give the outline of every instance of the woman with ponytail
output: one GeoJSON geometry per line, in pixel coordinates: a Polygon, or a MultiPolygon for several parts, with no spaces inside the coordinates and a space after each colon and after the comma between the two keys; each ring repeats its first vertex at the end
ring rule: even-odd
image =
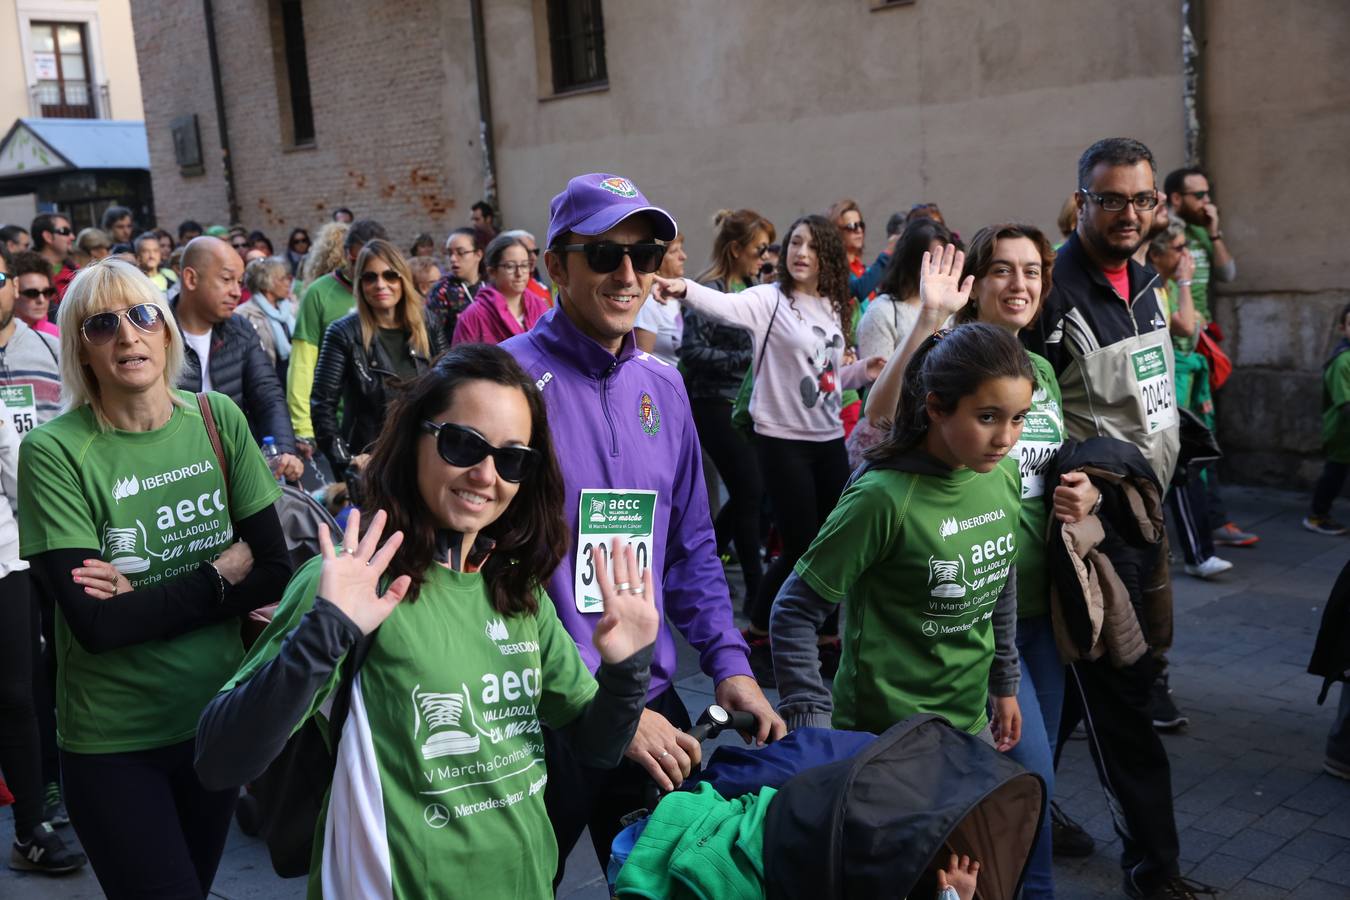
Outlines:
{"type": "MultiPolygon", "coordinates": [[[[845,350],[851,343],[848,262],[837,228],[821,215],[807,215],[791,224],[774,283],[754,286],[738,294],[720,292],[686,280],[655,278],[654,296],[659,300],[679,299],[688,308],[718,322],[750,332],[754,343],[753,389],[749,406],[760,463],[783,545],[782,553],[766,574],[751,611],[750,641],[766,637],[773,597],[833,507],[849,473],[841,415],[842,391],[867,385],[879,374],[886,360],[875,357],[844,365],[845,350]]],[[[828,637],[823,640],[832,650],[837,641],[828,637]]]]}
{"type": "MultiPolygon", "coordinates": [[[[684,333],[679,353],[694,422],[702,445],[727,488],[729,498],[716,517],[715,530],[719,551],[734,543],[744,579],[747,608],[755,601],[763,574],[759,551],[763,483],[755,451],[747,435],[732,423],[732,410],[754,356],[754,343],[749,332],[702,315],[690,309],[684,312],[684,333]]],[[[757,284],[761,262],[776,237],[774,225],[753,209],[723,210],[714,217],[715,235],[710,266],[695,280],[717,292],[738,293],[757,284]]]]}
{"type": "Polygon", "coordinates": [[[790,727],[815,726],[880,732],[910,715],[935,712],[959,729],[981,736],[1005,753],[1018,743],[1022,721],[1016,697],[1019,675],[1015,643],[1017,522],[1020,494],[1016,461],[1008,455],[1020,436],[1032,396],[1034,373],[1015,337],[993,326],[972,324],[926,338],[905,368],[900,409],[886,441],[874,448],[778,595],[771,621],[773,660],[781,698],[780,711],[790,727]],[[816,627],[844,601],[848,606],[841,664],[831,693],[824,684],[812,654],[816,627]]]}

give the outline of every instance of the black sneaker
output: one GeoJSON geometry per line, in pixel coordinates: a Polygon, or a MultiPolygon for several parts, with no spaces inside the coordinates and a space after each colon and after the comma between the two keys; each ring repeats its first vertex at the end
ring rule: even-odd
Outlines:
{"type": "Polygon", "coordinates": [[[1095,841],[1082,827],[1067,816],[1056,803],[1052,802],[1050,806],[1052,821],[1052,847],[1054,856],[1078,858],[1089,857],[1094,853],[1095,841]]]}
{"type": "Polygon", "coordinates": [[[63,799],[62,791],[59,783],[53,782],[46,784],[42,817],[44,821],[54,826],[59,827],[68,825],[70,821],[63,799]]]}
{"type": "Polygon", "coordinates": [[[1165,675],[1155,680],[1150,693],[1149,704],[1149,713],[1154,729],[1161,732],[1173,732],[1189,724],[1189,719],[1181,713],[1173,701],[1167,679],[1165,675]]]}
{"type": "Polygon", "coordinates": [[[73,872],[86,864],[87,859],[84,854],[66,847],[49,823],[44,822],[35,829],[30,840],[24,843],[15,842],[12,847],[9,867],[14,870],[40,872],[53,875],[73,872]]]}
{"type": "Polygon", "coordinates": [[[1151,889],[1145,889],[1136,885],[1127,871],[1124,880],[1124,891],[1128,896],[1137,900],[1197,900],[1201,895],[1210,896],[1218,896],[1218,891],[1212,887],[1178,875],[1151,889]]]}

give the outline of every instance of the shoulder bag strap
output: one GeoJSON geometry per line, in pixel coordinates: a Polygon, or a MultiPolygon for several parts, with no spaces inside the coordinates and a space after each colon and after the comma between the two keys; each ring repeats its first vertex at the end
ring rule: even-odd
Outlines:
{"type": "Polygon", "coordinates": [[[196,396],[200,412],[204,422],[207,433],[218,463],[226,488],[227,500],[230,492],[229,468],[218,429],[209,402],[208,395],[204,392],[198,392],[196,396]]]}
{"type": "Polygon", "coordinates": [[[764,356],[767,350],[769,340],[781,303],[781,294],[776,301],[760,352],[758,358],[753,374],[757,374],[762,367],[764,356]]]}

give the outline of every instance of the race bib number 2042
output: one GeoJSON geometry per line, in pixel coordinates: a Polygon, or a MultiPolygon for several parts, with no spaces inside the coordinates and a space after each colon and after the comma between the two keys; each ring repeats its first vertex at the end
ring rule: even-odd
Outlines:
{"type": "Polygon", "coordinates": [[[1163,348],[1154,346],[1134,351],[1131,356],[1140,401],[1145,417],[1145,434],[1152,434],[1177,425],[1179,420],[1175,397],[1175,389],[1167,363],[1167,356],[1163,348]]]}
{"type": "Polygon", "coordinates": [[[577,552],[574,579],[574,597],[578,611],[584,613],[603,613],[603,603],[596,574],[598,567],[604,567],[607,575],[613,580],[613,571],[609,548],[616,537],[633,546],[639,571],[645,571],[652,563],[657,492],[644,490],[583,489],[580,493],[577,552]]]}

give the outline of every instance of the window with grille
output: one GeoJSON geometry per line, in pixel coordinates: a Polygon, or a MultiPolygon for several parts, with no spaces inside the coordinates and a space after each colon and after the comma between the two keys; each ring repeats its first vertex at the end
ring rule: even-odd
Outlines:
{"type": "Polygon", "coordinates": [[[281,0],[279,5],[281,37],[284,59],[290,113],[291,143],[297,145],[313,143],[315,136],[314,120],[307,66],[307,56],[301,5],[300,0],[281,0]]]}
{"type": "Polygon", "coordinates": [[[96,118],[95,87],[92,82],[86,45],[85,27],[83,23],[41,22],[31,22],[33,68],[36,76],[35,93],[43,117],[78,118],[96,118]]]}
{"type": "Polygon", "coordinates": [[[606,86],[607,82],[603,18],[600,0],[548,0],[547,12],[554,94],[586,88],[606,86]]]}

